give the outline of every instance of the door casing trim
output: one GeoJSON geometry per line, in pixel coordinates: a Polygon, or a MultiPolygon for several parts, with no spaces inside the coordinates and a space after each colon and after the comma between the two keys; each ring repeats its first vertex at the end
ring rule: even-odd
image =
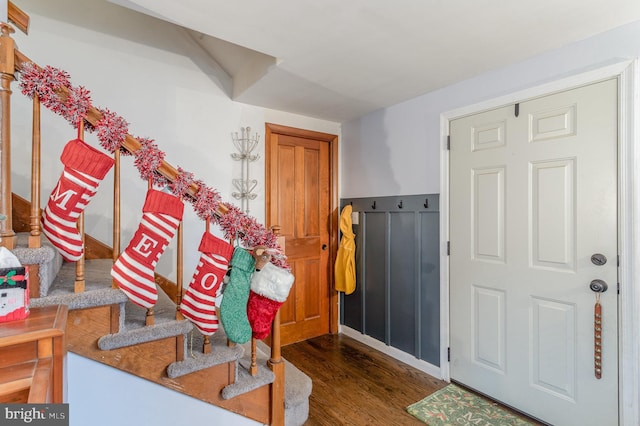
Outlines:
{"type": "Polygon", "coordinates": [[[444,112],[440,115],[440,212],[440,267],[440,296],[441,328],[440,377],[445,380],[450,381],[450,367],[447,355],[450,337],[449,310],[449,259],[447,255],[447,242],[449,238],[449,153],[447,149],[447,138],[449,134],[449,121],[460,117],[597,82],[614,77],[618,79],[618,215],[619,282],[619,358],[618,362],[619,390],[619,425],[640,425],[640,331],[640,253],[640,195],[640,133],[640,63],[637,59],[619,62],[587,72],[582,73],[476,104],[444,112]]]}

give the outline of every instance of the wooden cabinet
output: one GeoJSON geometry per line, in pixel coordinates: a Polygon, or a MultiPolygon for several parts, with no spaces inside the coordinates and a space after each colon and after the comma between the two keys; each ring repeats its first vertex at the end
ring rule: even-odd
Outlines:
{"type": "Polygon", "coordinates": [[[32,308],[29,316],[24,320],[0,323],[0,403],[63,403],[66,374],[64,370],[66,357],[65,331],[67,319],[67,307],[62,305],[32,308]]]}

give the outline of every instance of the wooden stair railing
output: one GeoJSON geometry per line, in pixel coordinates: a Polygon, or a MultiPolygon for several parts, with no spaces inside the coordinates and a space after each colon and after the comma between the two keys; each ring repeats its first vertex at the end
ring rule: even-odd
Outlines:
{"type": "Polygon", "coordinates": [[[29,16],[9,0],[7,14],[9,22],[13,22],[16,27],[26,34],[28,34],[30,20],[29,16]]]}
{"type": "MultiPolygon", "coordinates": [[[[16,235],[12,228],[10,144],[10,86],[16,71],[20,71],[25,64],[34,62],[16,48],[10,34],[14,32],[12,27],[4,23],[0,23],[0,152],[0,212],[4,212],[8,219],[0,222],[0,236],[3,246],[11,249],[15,247],[16,235]]],[[[30,226],[29,247],[39,247],[41,243],[40,204],[40,164],[41,160],[40,103],[36,95],[33,102],[32,168],[30,226]]],[[[280,316],[278,312],[272,324],[271,355],[268,364],[275,374],[275,380],[271,387],[271,424],[276,425],[284,424],[284,366],[280,351],[280,316]]],[[[115,159],[114,182],[114,198],[113,261],[120,255],[120,153],[117,149],[114,153],[115,159]]],[[[23,31],[28,31],[29,17],[9,2],[9,18],[23,31]]],[[[178,244],[179,248],[176,299],[178,307],[182,296],[182,223],[178,230],[178,244]]],[[[171,182],[175,181],[179,174],[178,170],[163,159],[156,171],[171,182]]],[[[76,292],[84,291],[84,257],[76,264],[76,279],[74,288],[76,292]]],[[[128,133],[120,146],[133,154],[142,148],[142,144],[128,133]]],[[[86,113],[86,121],[94,126],[103,118],[102,113],[92,106],[86,113]]],[[[57,92],[63,103],[69,97],[69,90],[62,86],[57,92]]],[[[200,187],[193,182],[187,191],[190,196],[196,196],[200,187]]],[[[176,348],[178,359],[183,359],[183,344],[178,338],[176,348]]],[[[227,208],[221,203],[214,214],[221,216],[227,213],[227,208]]],[[[79,220],[79,230],[84,242],[84,214],[79,220]]],[[[256,344],[255,339],[252,343],[252,361],[256,359],[256,344]]],[[[153,309],[147,315],[147,324],[153,324],[153,309]]],[[[184,319],[177,308],[176,319],[184,319]]],[[[83,134],[82,125],[79,130],[81,138],[83,134]]],[[[257,366],[250,371],[255,374],[257,366]]]]}
{"type": "Polygon", "coordinates": [[[15,46],[14,41],[9,35],[14,32],[12,27],[4,23],[0,23],[0,122],[3,124],[0,129],[0,212],[6,216],[6,220],[0,221],[0,232],[1,244],[5,247],[11,249],[15,248],[16,240],[16,235],[12,228],[11,182],[11,161],[10,124],[10,103],[11,89],[10,85],[13,80],[14,70],[15,70],[14,53],[15,46]]]}
{"type": "MultiPolygon", "coordinates": [[[[10,36],[15,30],[7,23],[0,23],[0,122],[3,124],[0,129],[0,213],[5,215],[6,219],[0,222],[0,244],[5,247],[11,249],[15,248],[16,236],[12,228],[11,179],[11,170],[10,115],[10,102],[11,90],[10,85],[14,78],[15,66],[15,42],[10,36]]],[[[7,8],[8,20],[12,22],[20,29],[26,33],[29,25],[29,17],[12,3],[8,1],[7,8]]]]}

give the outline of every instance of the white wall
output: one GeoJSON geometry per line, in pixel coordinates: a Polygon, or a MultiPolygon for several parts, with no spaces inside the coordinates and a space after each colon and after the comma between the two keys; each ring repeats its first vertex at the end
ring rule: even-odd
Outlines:
{"type": "MultiPolygon", "coordinates": [[[[15,33],[18,48],[40,66],[50,65],[69,72],[73,86],[83,86],[90,90],[94,107],[111,109],[129,122],[129,132],[135,136],[154,138],[171,165],[182,167],[220,192],[223,200],[240,205],[232,196],[232,179],[241,177],[240,163],[230,158],[234,148],[230,134],[248,126],[261,135],[258,150],[262,158],[251,166],[251,177],[258,180],[257,199],[251,202],[251,214],[264,224],[264,131],[266,122],[336,134],[340,133],[340,124],[233,102],[229,97],[231,82],[229,76],[178,27],[101,0],[72,1],[31,0],[20,5],[31,17],[30,34],[15,33]]],[[[19,85],[14,82],[12,101],[12,183],[14,192],[29,198],[30,169],[23,166],[29,164],[31,139],[31,101],[19,93],[19,85]]],[[[44,205],[62,170],[59,157],[65,143],[76,136],[75,130],[61,117],[43,109],[42,139],[42,201],[44,205]]],[[[147,184],[141,180],[130,156],[123,157],[122,178],[123,183],[122,250],[139,225],[147,184]]],[[[112,173],[110,173],[85,211],[87,233],[111,245],[111,214],[103,214],[112,210],[112,173]]],[[[184,219],[185,239],[184,282],[190,281],[200,254],[197,250],[205,225],[198,218],[186,202],[184,219]]],[[[156,271],[170,279],[176,280],[173,243],[161,257],[156,271]]],[[[95,135],[87,134],[86,141],[101,150],[95,135]]]]}
{"type": "Polygon", "coordinates": [[[510,66],[499,69],[372,113],[353,121],[343,124],[341,150],[341,198],[440,193],[440,150],[443,143],[440,139],[440,113],[508,94],[625,59],[630,59],[640,56],[640,22],[636,22],[510,66]]]}
{"type": "Polygon", "coordinates": [[[262,424],[183,394],[94,361],[69,353],[67,357],[67,401],[69,405],[69,426],[153,425],[157,426],[172,425],[196,425],[200,424],[246,426],[254,426],[262,424]]]}

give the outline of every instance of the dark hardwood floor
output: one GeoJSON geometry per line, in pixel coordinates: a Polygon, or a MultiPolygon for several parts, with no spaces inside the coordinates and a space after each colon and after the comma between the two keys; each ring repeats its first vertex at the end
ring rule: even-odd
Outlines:
{"type": "Polygon", "coordinates": [[[283,347],[282,352],[284,358],[291,362],[313,379],[309,418],[305,425],[325,425],[329,426],[342,425],[425,425],[406,412],[407,406],[420,400],[448,384],[344,335],[327,335],[283,347]]]}

